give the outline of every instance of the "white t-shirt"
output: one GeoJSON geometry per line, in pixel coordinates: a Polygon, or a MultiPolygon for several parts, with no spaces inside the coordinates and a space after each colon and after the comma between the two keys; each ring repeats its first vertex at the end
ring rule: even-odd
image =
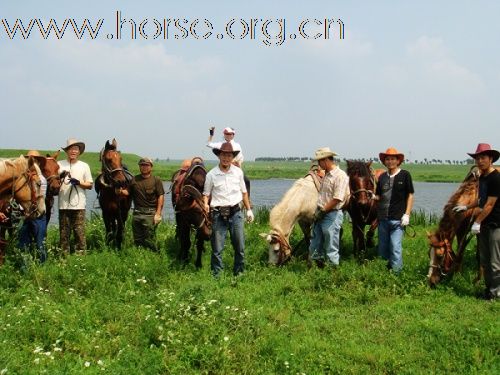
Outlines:
{"type": "Polygon", "coordinates": [[[227,173],[222,172],[218,165],[209,171],[206,177],[203,194],[211,197],[210,207],[226,206],[233,206],[240,203],[243,198],[243,193],[247,192],[243,177],[243,173],[241,169],[233,165],[232,164],[227,173]]]}
{"type": "Polygon", "coordinates": [[[69,183],[70,177],[75,178],[83,182],[93,182],[89,165],[82,161],[78,160],[73,164],[66,160],[63,160],[58,162],[60,168],[59,172],[67,171],[71,174],[65,177],[62,183],[60,191],[59,190],[58,201],[59,209],[76,209],[80,210],[86,208],[86,190],[77,185],[73,186],[69,183]]]}

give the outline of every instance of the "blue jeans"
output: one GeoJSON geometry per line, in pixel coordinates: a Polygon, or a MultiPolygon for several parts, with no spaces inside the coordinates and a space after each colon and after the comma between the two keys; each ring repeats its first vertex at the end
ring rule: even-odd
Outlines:
{"type": "Polygon", "coordinates": [[[379,241],[378,248],[378,253],[383,259],[388,261],[388,265],[395,273],[399,273],[403,269],[402,248],[403,226],[402,228],[400,220],[386,220],[379,220],[378,227],[378,237],[379,241]]]}
{"type": "Polygon", "coordinates": [[[229,217],[227,221],[216,211],[212,211],[212,227],[211,244],[212,248],[211,265],[211,269],[214,276],[218,276],[223,269],[222,253],[226,239],[227,231],[229,230],[231,241],[234,251],[234,259],[233,274],[236,275],[244,271],[244,221],[242,211],[240,210],[229,217]]]}
{"type": "Polygon", "coordinates": [[[21,227],[19,232],[19,236],[18,247],[23,250],[29,250],[32,243],[35,243],[38,257],[40,263],[44,263],[47,258],[47,254],[45,245],[46,231],[46,217],[47,216],[43,215],[36,219],[26,219],[21,227]]]}
{"type": "Polygon", "coordinates": [[[309,250],[310,252],[310,258],[313,260],[322,260],[326,258],[327,262],[333,265],[338,265],[339,263],[340,231],[343,220],[343,212],[340,210],[335,210],[327,213],[322,220],[314,223],[313,232],[309,250]]]}

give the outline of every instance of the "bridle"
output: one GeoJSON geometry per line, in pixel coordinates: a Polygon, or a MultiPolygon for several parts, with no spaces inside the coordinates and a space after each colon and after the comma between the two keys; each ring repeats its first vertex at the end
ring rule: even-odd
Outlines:
{"type": "Polygon", "coordinates": [[[282,234],[275,232],[274,232],[270,234],[273,239],[279,244],[278,255],[278,260],[276,264],[281,265],[290,257],[291,253],[291,247],[288,241],[282,234]]]}
{"type": "Polygon", "coordinates": [[[179,193],[180,197],[190,197],[193,199],[191,203],[188,207],[180,209],[178,208],[178,204],[175,205],[175,213],[179,213],[186,212],[190,211],[196,208],[201,211],[202,217],[201,223],[197,225],[191,224],[195,229],[201,229],[205,224],[209,228],[211,228],[211,221],[209,213],[205,208],[205,206],[200,198],[193,197],[187,190],[194,190],[199,193],[195,186],[189,184],[185,184],[181,189],[179,193]]]}
{"type": "MultiPolygon", "coordinates": [[[[358,197],[360,193],[366,193],[369,204],[369,209],[367,214],[365,215],[364,211],[360,210],[360,214],[362,222],[366,223],[368,218],[370,217],[373,209],[375,200],[374,199],[376,195],[375,192],[375,186],[376,186],[374,177],[372,175],[369,180],[371,184],[372,188],[370,189],[362,188],[352,191],[351,192],[351,197],[350,202],[358,205],[358,197]]],[[[362,176],[357,176],[360,177],[362,176]]]]}
{"type": "MultiPolygon", "coordinates": [[[[47,181],[47,189],[49,189],[49,187],[53,187],[55,191],[58,191],[62,183],[61,174],[52,174],[54,175],[45,176],[45,177],[47,181]],[[54,185],[52,183],[53,181],[57,182],[57,185],[52,186],[54,185]]],[[[53,160],[56,162],[57,162],[55,158],[51,157],[46,157],[47,160],[53,160]]]]}
{"type": "Polygon", "coordinates": [[[21,205],[26,202],[30,203],[28,210],[24,213],[25,217],[38,217],[43,213],[38,210],[38,199],[44,196],[41,194],[37,194],[37,186],[39,192],[40,190],[41,183],[36,181],[33,176],[38,173],[36,170],[34,171],[29,170],[24,172],[18,177],[14,176],[13,180],[12,189],[12,197],[21,205]],[[30,190],[30,200],[23,200],[16,198],[16,194],[20,192],[26,185],[30,190]],[[16,187],[21,178],[25,181],[20,185],[21,186],[16,187]]]}
{"type": "MultiPolygon", "coordinates": [[[[105,187],[112,187],[116,189],[121,188],[126,188],[131,180],[132,176],[130,172],[122,167],[120,162],[120,167],[116,168],[110,168],[103,154],[102,161],[102,166],[103,174],[105,178],[100,180],[105,187]],[[119,180],[114,176],[119,172],[123,173],[124,180],[119,180]],[[112,183],[110,184],[106,183],[106,179],[112,183]]],[[[117,154],[117,157],[119,157],[117,150],[108,150],[103,153],[109,152],[113,152],[117,154]]]]}

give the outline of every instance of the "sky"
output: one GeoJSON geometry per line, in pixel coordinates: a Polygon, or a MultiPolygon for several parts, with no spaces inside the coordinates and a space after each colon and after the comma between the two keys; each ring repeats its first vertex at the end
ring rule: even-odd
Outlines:
{"type": "Polygon", "coordinates": [[[206,146],[209,126],[216,126],[216,139],[222,139],[222,129],[227,126],[234,128],[246,160],[267,156],[312,156],[318,147],[329,147],[343,158],[371,158],[393,146],[411,160],[436,159],[464,160],[479,142],[490,143],[495,149],[500,149],[500,48],[500,1],[334,1],[146,1],[3,1],[0,10],[0,108],[2,127],[1,148],[31,148],[55,150],[65,145],[67,138],[81,138],[89,151],[99,151],[108,139],[116,138],[121,151],[163,159],[183,159],[198,155],[210,159],[215,157],[206,146]],[[80,28],[85,18],[95,27],[103,20],[94,40],[87,31],[80,40],[75,36],[70,19],[80,28]],[[58,39],[52,31],[44,40],[36,20],[46,27],[53,18],[60,28],[68,19],[65,33],[58,39]],[[24,39],[19,29],[13,37],[11,32],[18,18],[26,28],[33,19],[31,33],[24,39]],[[331,20],[330,33],[326,39],[323,25],[325,19],[331,20]],[[119,40],[117,29],[117,11],[122,25],[119,40]],[[132,36],[131,18],[136,24],[135,40],[132,36]],[[175,28],[175,19],[186,29],[175,28]],[[278,37],[284,26],[284,39],[278,37]],[[340,39],[340,22],[344,33],[340,39]]]}

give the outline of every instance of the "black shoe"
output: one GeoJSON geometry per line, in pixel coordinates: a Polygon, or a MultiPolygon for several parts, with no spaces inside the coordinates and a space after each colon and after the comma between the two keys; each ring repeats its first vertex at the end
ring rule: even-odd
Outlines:
{"type": "Polygon", "coordinates": [[[495,298],[495,296],[488,290],[486,290],[478,294],[477,297],[477,298],[483,300],[488,300],[486,301],[494,300],[495,298]]]}

